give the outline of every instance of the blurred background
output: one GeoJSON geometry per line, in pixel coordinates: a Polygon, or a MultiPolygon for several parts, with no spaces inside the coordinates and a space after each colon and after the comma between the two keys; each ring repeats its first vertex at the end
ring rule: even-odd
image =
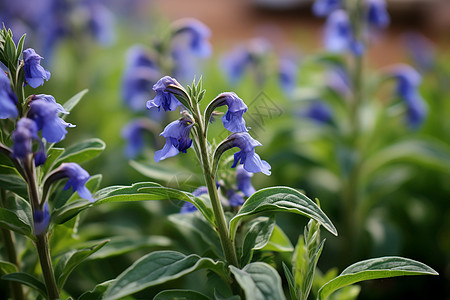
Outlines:
{"type": "MultiPolygon", "coordinates": [[[[148,146],[140,156],[131,161],[125,154],[126,141],[122,132],[125,125],[137,116],[147,118],[144,100],[141,112],[129,108],[124,97],[124,84],[129,62],[129,49],[136,45],[151,49],[155,40],[166,34],[171,23],[182,18],[196,18],[210,28],[211,57],[194,62],[190,75],[178,80],[184,84],[202,76],[207,99],[212,99],[222,91],[235,91],[249,106],[247,120],[253,134],[264,146],[257,149],[260,156],[271,164],[273,173],[269,178],[257,173],[252,181],[256,189],[274,185],[286,185],[303,190],[312,199],[318,197],[324,210],[339,229],[345,227],[346,217],[342,209],[342,187],[338,156],[340,142],[333,138],[340,127],[330,129],[304,119],[303,104],[319,95],[315,88],[330,88],[334,83],[326,83],[323,64],[318,66],[312,58],[325,52],[323,42],[324,19],[314,16],[311,11],[312,1],[300,0],[201,0],[55,1],[0,0],[0,18],[18,39],[23,33],[27,34],[25,48],[32,47],[44,58],[41,63],[53,75],[45,85],[29,92],[51,94],[62,104],[82,89],[90,90],[67,120],[76,125],[62,143],[69,145],[87,138],[98,137],[106,142],[106,151],[83,166],[91,174],[103,174],[102,186],[117,184],[125,185],[140,181],[156,181],[174,187],[191,191],[201,183],[198,166],[181,156],[156,164],[152,159],[154,151],[161,148],[163,141],[156,133],[148,139],[148,146]],[[227,54],[237,47],[250,44],[255,53],[267,51],[265,71],[256,68],[256,76],[247,73],[237,82],[230,82],[227,77],[227,54]],[[279,87],[271,68],[287,56],[298,75],[292,94],[279,87]],[[267,74],[267,80],[259,81],[258,74],[267,74]]],[[[402,63],[414,66],[423,79],[419,90],[427,103],[428,114],[423,126],[416,130],[409,130],[399,121],[386,121],[381,131],[380,145],[378,151],[397,144],[391,155],[399,158],[367,180],[362,189],[369,205],[359,223],[361,230],[355,239],[337,238],[323,234],[328,239],[318,267],[324,272],[337,265],[340,272],[349,264],[361,259],[387,255],[399,255],[424,262],[439,272],[440,276],[399,278],[364,282],[358,299],[450,299],[450,143],[450,2],[446,0],[387,0],[387,6],[391,21],[388,27],[376,33],[365,57],[366,75],[370,78],[396,64],[402,63]],[[358,246],[354,254],[345,254],[346,242],[358,246]],[[398,142],[406,139],[412,143],[399,146],[398,142]],[[430,63],[421,65],[418,55],[430,63]],[[433,147],[428,148],[428,141],[432,141],[433,147]]],[[[158,203],[113,205],[84,214],[80,234],[93,239],[110,235],[109,228],[114,228],[118,232],[142,236],[165,235],[174,238],[176,246],[191,250],[173,224],[165,216],[179,211],[180,203],[158,203]]],[[[97,260],[84,264],[71,277],[76,284],[66,288],[75,294],[93,288],[93,283],[111,279],[152,247],[142,247],[113,260],[97,260]]],[[[294,245],[306,221],[299,217],[280,215],[279,222],[294,245]]],[[[376,94],[377,103],[387,103],[389,93],[386,89],[376,94]]],[[[220,139],[222,132],[217,127],[212,135],[220,139]]],[[[396,107],[387,106],[388,115],[395,114],[396,107]]],[[[167,125],[161,121],[159,132],[167,125]]],[[[336,96],[326,94],[327,101],[336,96]]],[[[195,158],[188,150],[187,158],[195,158]]]]}

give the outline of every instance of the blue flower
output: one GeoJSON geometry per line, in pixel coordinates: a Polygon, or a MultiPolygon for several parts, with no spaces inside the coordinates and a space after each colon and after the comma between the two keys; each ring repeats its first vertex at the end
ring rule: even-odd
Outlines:
{"type": "Polygon", "coordinates": [[[166,137],[166,142],[164,146],[161,150],[156,151],[154,158],[156,162],[176,155],[180,152],[186,153],[186,150],[191,147],[192,143],[192,139],[189,138],[191,127],[192,129],[193,123],[186,119],[179,119],[168,124],[164,130],[160,135],[166,137]]]}
{"type": "Polygon", "coordinates": [[[57,103],[54,97],[50,95],[43,94],[39,94],[37,95],[33,95],[31,99],[32,101],[37,100],[43,100],[56,106],[58,113],[67,114],[69,114],[70,113],[66,111],[61,104],[57,103]]]}
{"type": "Polygon", "coordinates": [[[329,14],[333,11],[337,9],[341,8],[341,0],[316,0],[313,5],[312,8],[314,15],[321,17],[325,16],[329,14]]]}
{"type": "Polygon", "coordinates": [[[44,205],[44,209],[43,211],[39,210],[34,211],[33,213],[34,233],[36,236],[45,233],[50,221],[50,216],[49,209],[47,201],[44,205]]]}
{"type": "Polygon", "coordinates": [[[417,67],[423,71],[427,71],[432,69],[436,63],[435,58],[435,47],[432,42],[428,38],[421,34],[416,32],[410,32],[404,35],[404,40],[406,47],[406,49],[417,67]]]}
{"type": "Polygon", "coordinates": [[[421,96],[419,92],[418,87],[421,81],[421,77],[419,73],[411,67],[407,65],[397,65],[391,68],[391,75],[397,80],[396,93],[400,99],[401,99],[405,102],[407,109],[407,121],[410,127],[414,129],[418,128],[423,122],[427,114],[427,110],[425,102],[421,96]]]}
{"type": "Polygon", "coordinates": [[[233,92],[225,92],[220,94],[215,98],[214,103],[214,107],[218,107],[220,106],[227,105],[228,109],[226,113],[222,118],[223,126],[228,130],[232,132],[246,132],[245,120],[243,118],[243,114],[247,111],[247,107],[243,101],[233,92]]]}
{"type": "Polygon", "coordinates": [[[16,127],[12,134],[12,139],[13,143],[12,150],[14,157],[21,159],[25,158],[32,153],[32,140],[38,140],[39,138],[37,135],[38,129],[36,123],[32,120],[28,118],[22,118],[17,122],[16,127]]]}
{"type": "Polygon", "coordinates": [[[390,18],[386,8],[386,4],[384,0],[366,0],[367,4],[367,21],[369,25],[378,28],[384,28],[388,26],[390,22],[390,18]]]}
{"type": "Polygon", "coordinates": [[[122,96],[124,101],[129,107],[135,111],[139,111],[145,108],[146,101],[150,98],[152,86],[161,77],[157,68],[154,62],[146,52],[142,46],[134,46],[127,51],[126,68],[122,82],[122,96]]]}
{"type": "Polygon", "coordinates": [[[321,101],[317,100],[311,103],[306,109],[300,112],[300,116],[308,118],[314,121],[319,124],[327,124],[331,123],[333,119],[333,115],[332,111],[328,105],[321,101]]]}
{"type": "Polygon", "coordinates": [[[48,141],[46,142],[55,143],[61,141],[65,136],[67,132],[66,127],[74,127],[74,125],[66,122],[57,116],[61,108],[57,104],[47,100],[43,99],[37,99],[30,102],[30,109],[27,115],[27,117],[35,121],[39,130],[42,130],[42,136],[48,141]]]}
{"type": "Polygon", "coordinates": [[[143,120],[139,119],[138,120],[134,120],[130,122],[123,128],[122,132],[122,136],[127,142],[125,149],[125,156],[130,159],[136,158],[143,150],[145,145],[144,134],[147,130],[147,126],[145,124],[143,120]]]}
{"type": "Polygon", "coordinates": [[[293,92],[297,85],[298,75],[298,67],[295,61],[291,59],[287,58],[283,58],[279,60],[278,76],[279,82],[282,89],[288,96],[293,92]]]}
{"type": "Polygon", "coordinates": [[[211,46],[208,40],[211,34],[210,29],[203,23],[196,19],[189,18],[183,19],[177,21],[173,24],[175,28],[174,37],[175,38],[180,35],[186,36],[187,35],[189,39],[188,45],[189,45],[188,49],[193,53],[200,57],[209,57],[211,54],[211,46]]]}
{"type": "Polygon", "coordinates": [[[182,105],[177,99],[174,94],[167,91],[167,87],[170,85],[175,85],[181,88],[183,87],[174,79],[169,76],[164,76],[153,86],[153,90],[157,93],[156,97],[153,99],[148,101],[146,105],[148,110],[154,107],[157,107],[159,112],[161,107],[166,111],[174,111],[177,107],[182,105]]]}
{"type": "Polygon", "coordinates": [[[248,172],[240,165],[238,165],[236,169],[236,176],[237,186],[239,190],[243,192],[246,197],[250,197],[255,191],[255,189],[253,186],[251,182],[251,178],[253,175],[253,173],[248,172]]]}
{"type": "Polygon", "coordinates": [[[64,188],[66,190],[72,187],[74,192],[77,191],[79,196],[92,202],[95,201],[92,196],[90,192],[85,185],[90,177],[89,173],[82,168],[76,163],[62,163],[58,169],[58,171],[62,177],[68,177],[68,180],[64,188]]]}
{"type": "Polygon", "coordinates": [[[227,196],[230,206],[233,207],[241,206],[245,201],[241,194],[238,193],[231,189],[227,190],[227,196]]]}
{"type": "Polygon", "coordinates": [[[32,87],[35,88],[44,84],[44,79],[48,81],[51,75],[49,71],[44,69],[40,64],[42,57],[37,54],[34,49],[30,48],[23,51],[24,68],[25,78],[26,82],[32,87]]]}
{"type": "MultiPolygon", "coordinates": [[[[190,202],[184,202],[184,203],[180,211],[181,214],[189,213],[197,211],[197,208],[190,202]]],[[[203,194],[208,194],[208,191],[206,186],[200,186],[200,187],[193,191],[192,194],[197,197],[198,197],[203,194]]]]}
{"type": "Polygon", "coordinates": [[[259,155],[255,153],[255,146],[262,146],[258,141],[254,139],[246,132],[241,132],[237,133],[234,133],[229,136],[226,141],[230,144],[230,148],[235,147],[241,148],[240,150],[234,154],[234,161],[232,167],[233,168],[239,164],[243,164],[243,166],[246,171],[254,173],[261,172],[267,175],[271,175],[270,169],[270,165],[265,161],[260,159],[259,155]]]}
{"type": "Polygon", "coordinates": [[[18,111],[16,105],[18,101],[16,95],[12,90],[10,82],[8,76],[0,69],[0,119],[12,118],[11,119],[18,117],[18,111]]]}
{"type": "Polygon", "coordinates": [[[114,15],[106,6],[92,0],[84,2],[84,6],[86,6],[88,15],[87,26],[96,40],[103,45],[111,45],[115,41],[114,22],[114,15]]]}
{"type": "Polygon", "coordinates": [[[335,91],[341,94],[342,95],[346,95],[351,93],[352,89],[351,90],[352,85],[347,69],[343,66],[338,64],[334,64],[332,68],[327,72],[327,85],[335,91]]]}
{"type": "Polygon", "coordinates": [[[336,10],[329,15],[326,22],[324,36],[324,40],[326,49],[330,51],[339,53],[347,51],[351,51],[354,55],[359,56],[363,53],[364,49],[364,45],[359,41],[356,40],[350,23],[350,20],[346,11],[340,9],[336,10]]]}

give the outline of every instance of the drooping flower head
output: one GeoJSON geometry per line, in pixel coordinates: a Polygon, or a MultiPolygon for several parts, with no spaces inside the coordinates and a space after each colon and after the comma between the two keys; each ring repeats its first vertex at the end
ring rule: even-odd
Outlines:
{"type": "Polygon", "coordinates": [[[214,108],[219,107],[225,105],[229,107],[226,113],[222,118],[223,126],[228,130],[232,132],[246,132],[245,120],[243,118],[243,114],[247,111],[247,107],[243,100],[238,97],[234,92],[225,92],[220,94],[213,100],[211,104],[214,108]]]}
{"type": "Polygon", "coordinates": [[[328,15],[333,11],[337,9],[341,8],[342,5],[341,0],[316,0],[313,5],[312,8],[314,15],[319,17],[323,17],[328,15]]]}
{"type": "Polygon", "coordinates": [[[349,17],[346,11],[339,9],[334,11],[328,16],[325,27],[324,37],[324,41],[326,49],[332,52],[341,53],[347,51],[351,51],[354,55],[358,56],[362,54],[364,50],[364,46],[361,42],[356,40],[352,29],[349,17]]]}
{"type": "Polygon", "coordinates": [[[14,157],[18,158],[23,159],[32,153],[32,140],[38,140],[39,138],[37,134],[38,130],[36,123],[32,120],[28,118],[22,118],[17,122],[16,127],[12,134],[12,138],[13,144],[12,149],[14,157]]]}
{"type": "Polygon", "coordinates": [[[255,146],[262,146],[258,141],[254,139],[246,132],[232,133],[225,141],[228,145],[229,148],[236,147],[240,148],[240,150],[234,154],[234,161],[232,167],[233,168],[239,164],[243,164],[243,166],[246,171],[254,173],[261,172],[267,175],[270,175],[270,165],[265,161],[261,160],[258,154],[255,153],[255,146]]]}
{"type": "Polygon", "coordinates": [[[42,130],[42,135],[48,142],[52,143],[56,143],[64,139],[67,132],[66,128],[75,126],[66,122],[57,115],[60,113],[60,108],[57,104],[42,98],[37,98],[29,103],[30,109],[28,112],[27,117],[35,121],[39,130],[42,130]]]}
{"type": "Polygon", "coordinates": [[[188,49],[194,54],[200,57],[209,57],[211,54],[211,46],[209,42],[209,38],[211,34],[210,29],[203,23],[196,19],[191,18],[187,18],[176,21],[173,25],[174,29],[174,37],[175,43],[178,36],[182,36],[188,38],[188,49]]]}
{"type": "Polygon", "coordinates": [[[140,154],[144,148],[145,144],[144,135],[148,130],[143,119],[138,119],[130,122],[123,128],[122,132],[122,136],[127,142],[125,150],[125,154],[127,158],[132,159],[136,158],[140,154]]]}
{"type": "Polygon", "coordinates": [[[152,92],[151,90],[156,81],[160,78],[160,74],[156,65],[154,62],[142,46],[134,46],[127,51],[126,68],[122,82],[122,96],[125,104],[135,111],[140,111],[145,109],[145,103],[150,97],[152,92]]]}
{"type": "Polygon", "coordinates": [[[418,89],[421,81],[421,77],[419,73],[411,67],[407,65],[397,65],[392,67],[390,73],[397,81],[396,88],[396,95],[405,102],[407,109],[407,121],[410,127],[414,129],[420,127],[424,120],[427,114],[427,110],[425,102],[421,96],[418,89]]]}
{"type": "Polygon", "coordinates": [[[95,201],[94,200],[90,192],[85,185],[90,177],[89,173],[86,171],[76,163],[63,163],[58,167],[57,172],[59,172],[59,176],[69,178],[64,188],[66,190],[72,187],[74,192],[77,191],[79,196],[92,202],[95,201]]]}
{"type": "Polygon", "coordinates": [[[42,210],[37,210],[33,212],[33,217],[34,233],[36,236],[45,233],[50,221],[50,216],[48,203],[46,202],[44,205],[44,209],[42,210]]]}
{"type": "Polygon", "coordinates": [[[190,137],[190,131],[194,123],[187,119],[183,118],[178,120],[174,121],[167,125],[163,132],[160,135],[166,138],[166,142],[164,146],[161,150],[156,151],[154,158],[156,162],[176,155],[180,152],[186,153],[187,149],[191,147],[192,143],[192,139],[190,137]]]}
{"type": "Polygon", "coordinates": [[[377,28],[385,28],[389,25],[390,21],[390,18],[386,8],[386,4],[384,0],[366,0],[367,6],[367,14],[366,18],[369,25],[370,26],[377,28]]]}
{"type": "Polygon", "coordinates": [[[18,101],[16,95],[12,90],[10,82],[8,76],[0,69],[0,119],[12,118],[11,119],[18,117],[18,111],[16,105],[18,101]]]}
{"type": "Polygon", "coordinates": [[[162,108],[166,111],[174,111],[177,107],[182,105],[180,101],[176,98],[174,94],[168,91],[167,89],[170,85],[174,85],[182,89],[184,88],[173,78],[169,76],[165,76],[159,80],[153,87],[153,89],[157,94],[155,98],[147,102],[147,109],[150,109],[154,107],[158,108],[158,112],[162,108]]]}
{"type": "Polygon", "coordinates": [[[44,84],[44,80],[49,80],[51,75],[49,71],[44,69],[40,64],[42,57],[36,53],[34,49],[30,48],[23,51],[24,69],[26,83],[28,83],[31,87],[36,88],[44,84]]]}

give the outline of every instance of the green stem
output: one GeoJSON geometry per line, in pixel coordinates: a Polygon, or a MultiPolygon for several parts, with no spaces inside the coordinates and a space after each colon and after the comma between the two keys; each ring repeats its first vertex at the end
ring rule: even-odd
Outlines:
{"type": "MultiPolygon", "coordinates": [[[[46,286],[48,297],[51,300],[55,299],[59,299],[59,291],[56,282],[52,265],[49,248],[49,244],[46,232],[36,236],[36,246],[43,275],[46,286]]],[[[33,212],[37,211],[41,209],[41,204],[39,198],[39,194],[37,186],[34,165],[33,161],[29,155],[25,160],[25,172],[27,176],[28,182],[28,188],[29,196],[33,212]]]]}
{"type": "Polygon", "coordinates": [[[233,243],[229,237],[227,224],[223,208],[218,195],[215,181],[215,177],[211,170],[210,158],[208,154],[206,134],[198,105],[199,104],[195,104],[197,109],[194,117],[198,127],[198,134],[200,153],[200,158],[203,169],[204,176],[211,202],[216,222],[216,226],[225,256],[228,263],[237,267],[238,267],[238,262],[233,243]]]}
{"type": "MultiPolygon", "coordinates": [[[[13,234],[10,230],[2,229],[1,231],[8,259],[9,262],[17,266],[17,269],[20,269],[19,263],[17,257],[15,245],[15,239],[13,234]]],[[[16,282],[10,282],[11,289],[14,299],[19,300],[25,299],[24,296],[21,284],[16,282]]],[[[1,189],[0,201],[1,207],[5,207],[4,203],[5,195],[5,190],[1,189]]]]}

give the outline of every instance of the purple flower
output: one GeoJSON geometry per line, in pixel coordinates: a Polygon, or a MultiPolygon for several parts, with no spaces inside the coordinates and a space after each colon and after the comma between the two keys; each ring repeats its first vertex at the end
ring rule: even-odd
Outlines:
{"type": "Polygon", "coordinates": [[[125,154],[127,158],[132,159],[136,158],[143,150],[145,145],[144,134],[147,130],[147,125],[146,127],[143,120],[137,119],[139,120],[134,120],[130,122],[123,128],[122,133],[122,137],[127,140],[127,144],[125,150],[125,154]]]}
{"type": "Polygon", "coordinates": [[[17,122],[16,127],[12,134],[12,138],[13,144],[12,149],[14,157],[21,159],[25,158],[32,153],[32,140],[39,140],[39,137],[37,135],[38,129],[36,123],[32,120],[28,118],[22,118],[17,122]]]}
{"type": "Polygon", "coordinates": [[[390,18],[388,12],[387,14],[386,4],[384,0],[366,0],[367,4],[367,21],[369,25],[378,28],[384,28],[388,26],[390,22],[390,18]]]}
{"type": "Polygon", "coordinates": [[[44,69],[40,64],[42,57],[37,54],[34,49],[30,48],[23,51],[24,68],[26,82],[32,87],[35,88],[44,84],[44,79],[48,81],[51,75],[49,71],[44,69]]]}
{"type": "Polygon", "coordinates": [[[284,59],[280,59],[278,71],[278,77],[280,85],[282,89],[285,93],[289,95],[293,92],[297,85],[298,75],[298,67],[295,61],[291,59],[287,58],[282,58],[284,59]]]}
{"type": "Polygon", "coordinates": [[[243,192],[246,197],[250,197],[255,191],[255,189],[252,184],[251,182],[251,178],[253,175],[253,173],[248,172],[240,165],[238,165],[236,169],[236,176],[237,186],[239,190],[243,192]]]}
{"type": "Polygon", "coordinates": [[[222,118],[223,126],[228,130],[232,132],[246,132],[245,120],[243,118],[243,114],[247,111],[247,107],[243,101],[233,92],[225,92],[218,95],[215,99],[214,107],[218,107],[220,106],[227,105],[228,109],[226,113],[222,118]]]}
{"type": "Polygon", "coordinates": [[[392,67],[390,72],[393,77],[397,80],[396,93],[400,99],[404,101],[407,107],[407,121],[410,127],[414,129],[420,127],[426,117],[427,111],[425,103],[419,92],[418,87],[421,81],[421,77],[419,73],[411,67],[407,65],[397,65],[392,67]]]}
{"type": "Polygon", "coordinates": [[[18,111],[16,106],[17,102],[17,98],[15,94],[12,90],[10,82],[8,77],[1,69],[0,71],[0,119],[12,118],[11,119],[18,117],[18,111]]]}
{"type": "Polygon", "coordinates": [[[342,95],[350,94],[351,92],[351,88],[352,84],[347,70],[343,65],[335,64],[327,73],[327,86],[331,87],[333,90],[341,94],[342,95]]]}
{"type": "MultiPolygon", "coordinates": [[[[197,208],[192,203],[188,202],[184,202],[180,212],[182,214],[189,213],[197,211],[197,208]]],[[[200,187],[193,191],[192,194],[197,197],[203,194],[208,194],[208,191],[206,186],[200,186],[200,187]]]]}
{"type": "Polygon", "coordinates": [[[329,106],[323,102],[318,100],[316,100],[311,103],[306,109],[300,112],[300,116],[308,118],[314,121],[319,124],[324,124],[331,123],[333,119],[333,114],[329,106]]]}
{"type": "Polygon", "coordinates": [[[36,236],[45,233],[50,221],[50,217],[48,204],[47,201],[44,205],[44,209],[43,211],[39,210],[33,212],[34,233],[36,236]]]}
{"type": "Polygon", "coordinates": [[[259,155],[255,153],[255,146],[262,146],[258,141],[254,139],[246,132],[232,133],[226,140],[231,144],[230,148],[235,147],[241,148],[240,150],[234,154],[234,161],[232,167],[233,168],[239,164],[243,164],[243,166],[246,171],[254,173],[261,172],[267,175],[270,175],[270,166],[267,162],[260,159],[259,155]]]}
{"type": "Polygon", "coordinates": [[[341,0],[316,0],[313,5],[312,8],[313,12],[315,16],[321,17],[325,16],[329,14],[333,11],[337,9],[341,8],[341,0]]]}
{"type": "Polygon", "coordinates": [[[426,37],[419,33],[412,32],[405,34],[404,39],[405,44],[408,52],[415,64],[420,70],[425,71],[432,69],[435,64],[435,47],[432,42],[426,37]]]}
{"type": "Polygon", "coordinates": [[[51,143],[55,143],[61,141],[65,136],[67,132],[66,127],[74,127],[74,125],[66,122],[57,116],[60,111],[60,107],[57,104],[47,100],[43,99],[37,99],[30,102],[30,109],[28,113],[27,117],[35,121],[39,130],[42,130],[42,135],[47,141],[51,143]]]}
{"type": "Polygon", "coordinates": [[[126,70],[122,82],[122,96],[124,101],[129,107],[135,111],[139,111],[145,108],[146,101],[150,98],[152,86],[160,77],[160,75],[156,65],[146,52],[142,46],[134,46],[127,51],[126,70]]]}
{"type": "Polygon", "coordinates": [[[186,119],[179,119],[168,124],[164,130],[160,135],[166,137],[166,142],[164,146],[161,150],[156,151],[154,158],[156,162],[176,155],[180,152],[186,153],[186,150],[191,147],[192,143],[192,139],[189,137],[191,129],[193,125],[192,122],[186,119]]]}
{"type": "Polygon", "coordinates": [[[231,189],[227,191],[227,196],[230,206],[233,207],[241,206],[245,201],[241,194],[238,193],[231,189]]]}
{"type": "Polygon", "coordinates": [[[325,27],[324,40],[326,49],[332,52],[340,53],[346,51],[351,51],[353,54],[358,56],[362,54],[364,50],[364,45],[360,42],[355,39],[353,31],[351,27],[350,20],[346,11],[340,9],[334,11],[328,16],[325,27]]]}
{"type": "MultiPolygon", "coordinates": [[[[211,34],[210,29],[203,23],[196,19],[189,18],[185,19],[181,19],[174,23],[175,30],[174,37],[181,36],[188,37],[188,49],[193,53],[200,57],[209,57],[211,54],[211,46],[208,40],[211,34]]],[[[176,44],[176,38],[175,41],[176,44]]]]}
{"type": "Polygon", "coordinates": [[[33,95],[33,97],[31,99],[32,101],[37,100],[43,100],[47,102],[52,104],[57,107],[58,114],[59,113],[66,114],[69,114],[70,113],[66,111],[61,104],[57,103],[54,97],[50,95],[43,94],[39,94],[37,95],[33,95]]]}
{"type": "Polygon", "coordinates": [[[175,85],[181,88],[183,87],[174,79],[169,76],[164,76],[153,86],[153,90],[157,93],[156,97],[152,100],[147,101],[147,110],[157,106],[159,112],[161,107],[166,111],[174,111],[178,106],[182,105],[177,99],[174,94],[167,91],[167,87],[170,85],[175,85]]]}
{"type": "Polygon", "coordinates": [[[115,41],[114,22],[114,16],[110,10],[106,6],[99,3],[91,0],[92,1],[85,1],[84,5],[87,7],[88,16],[87,26],[96,40],[103,45],[111,45],[115,41]]]}
{"type": "Polygon", "coordinates": [[[89,190],[84,186],[90,177],[89,173],[82,168],[76,163],[62,163],[58,169],[58,172],[60,172],[62,177],[67,177],[69,179],[64,188],[66,190],[72,187],[74,192],[77,191],[79,196],[92,202],[95,201],[94,200],[89,190]]]}

